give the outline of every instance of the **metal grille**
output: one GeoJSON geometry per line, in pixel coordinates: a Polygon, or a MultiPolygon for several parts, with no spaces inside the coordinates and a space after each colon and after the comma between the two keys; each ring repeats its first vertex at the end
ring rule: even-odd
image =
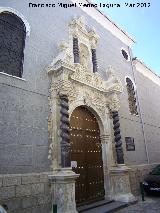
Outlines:
{"type": "Polygon", "coordinates": [[[100,132],[98,124],[96,119],[90,111],[84,107],[77,107],[72,114],[70,122],[71,136],[71,141],[70,139],[71,147],[71,161],[77,161],[77,168],[72,169],[81,176],[77,179],[76,186],[76,203],[80,205],[80,204],[93,202],[104,198],[104,180],[103,171],[102,152],[100,138],[100,132]]]}
{"type": "Polygon", "coordinates": [[[23,52],[24,48],[25,40],[26,33],[24,24],[16,15],[9,13],[1,13],[0,16],[0,72],[4,72],[18,77],[22,77],[23,56],[23,52]]]}

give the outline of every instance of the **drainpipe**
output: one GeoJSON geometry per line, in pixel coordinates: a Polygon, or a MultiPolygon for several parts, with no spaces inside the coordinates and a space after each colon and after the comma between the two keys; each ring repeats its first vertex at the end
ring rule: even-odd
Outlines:
{"type": "MultiPolygon", "coordinates": [[[[144,128],[144,123],[142,114],[140,102],[139,99],[138,90],[136,87],[136,91],[135,91],[137,99],[137,103],[139,110],[139,114],[142,125],[142,132],[144,140],[146,155],[148,164],[150,164],[148,149],[147,143],[146,136],[144,128]]],[[[133,62],[134,58],[131,58],[131,62],[132,72],[135,84],[136,84],[136,79],[133,66],[133,62]]],[[[128,48],[130,57],[132,56],[131,53],[129,46],[128,48]]]]}

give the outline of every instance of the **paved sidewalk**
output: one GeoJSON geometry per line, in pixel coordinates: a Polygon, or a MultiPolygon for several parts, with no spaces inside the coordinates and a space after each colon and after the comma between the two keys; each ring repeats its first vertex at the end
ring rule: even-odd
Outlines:
{"type": "Polygon", "coordinates": [[[121,210],[114,212],[117,213],[160,213],[160,196],[158,197],[145,197],[145,201],[143,202],[139,197],[139,199],[138,203],[132,205],[121,210]]]}

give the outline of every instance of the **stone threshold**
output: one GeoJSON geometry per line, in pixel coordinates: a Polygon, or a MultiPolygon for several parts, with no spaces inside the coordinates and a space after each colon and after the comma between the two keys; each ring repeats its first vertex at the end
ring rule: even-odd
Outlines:
{"type": "Polygon", "coordinates": [[[133,204],[137,202],[137,201],[130,203],[126,203],[112,200],[108,201],[109,200],[102,200],[104,201],[95,202],[95,203],[83,206],[77,208],[78,213],[107,213],[113,213],[128,206],[133,204]]]}

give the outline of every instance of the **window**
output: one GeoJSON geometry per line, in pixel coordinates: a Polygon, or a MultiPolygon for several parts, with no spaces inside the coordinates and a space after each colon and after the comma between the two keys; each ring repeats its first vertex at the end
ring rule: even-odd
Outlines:
{"type": "Polygon", "coordinates": [[[4,12],[0,13],[0,72],[3,72],[14,76],[21,77],[22,77],[23,67],[23,61],[24,55],[23,53],[25,44],[26,30],[25,26],[23,22],[19,17],[12,13],[7,12],[4,12]]]}
{"type": "Polygon", "coordinates": [[[135,89],[132,81],[127,77],[126,79],[127,87],[126,85],[128,94],[128,98],[130,113],[134,115],[138,115],[137,106],[135,93],[135,89]]]}
{"type": "Polygon", "coordinates": [[[127,59],[125,60],[129,61],[129,56],[127,52],[123,49],[121,49],[122,57],[123,55],[124,59],[127,59]]]}

